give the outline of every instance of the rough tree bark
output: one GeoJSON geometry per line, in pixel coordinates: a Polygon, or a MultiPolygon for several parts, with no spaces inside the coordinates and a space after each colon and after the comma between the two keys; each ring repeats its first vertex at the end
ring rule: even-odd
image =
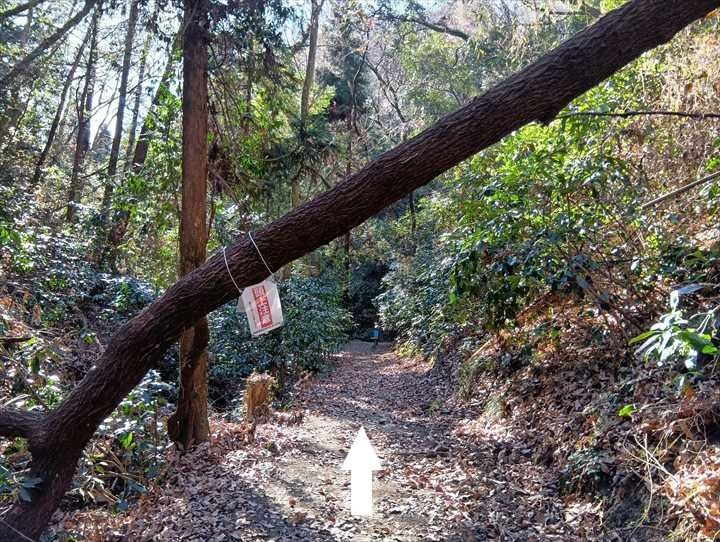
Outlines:
{"type": "MultiPolygon", "coordinates": [[[[202,265],[206,258],[207,232],[206,218],[207,198],[208,152],[208,14],[207,0],[185,0],[185,33],[183,41],[183,123],[182,194],[180,229],[179,233],[180,245],[179,277],[184,277],[202,265]]],[[[209,335],[207,318],[203,315],[181,332],[180,341],[180,389],[176,411],[168,421],[168,432],[171,439],[184,450],[195,444],[209,439],[209,425],[207,409],[207,373],[208,355],[207,348],[209,335]]]]}
{"type": "Polygon", "coordinates": [[[80,45],[64,83],[55,115],[51,124],[45,144],[37,160],[31,185],[34,188],[39,184],[42,178],[42,169],[49,153],[51,149],[61,121],[65,107],[65,102],[77,68],[82,58],[83,53],[88,41],[89,37],[86,37],[80,45]]]}
{"type": "Polygon", "coordinates": [[[68,221],[73,221],[77,210],[77,206],[81,199],[83,190],[83,180],[81,176],[82,165],[90,146],[90,121],[93,105],[95,78],[95,70],[97,58],[97,39],[99,20],[101,15],[99,6],[94,12],[89,31],[90,35],[90,43],[83,89],[78,109],[78,125],[68,197],[68,203],[65,216],[68,221]]]}
{"type": "Polygon", "coordinates": [[[118,98],[118,107],[116,117],[115,131],[113,136],[100,211],[101,223],[98,232],[97,244],[98,250],[98,264],[100,268],[107,266],[115,271],[116,263],[118,242],[109,234],[108,227],[112,196],[115,188],[122,136],[127,97],[127,91],[134,39],[139,10],[139,0],[130,0],[130,6],[124,48],[123,60],[118,98]]]}
{"type": "MultiPolygon", "coordinates": [[[[646,51],[671,39],[680,29],[720,6],[720,0],[633,0],[610,13],[551,52],[398,147],[388,151],[338,185],[254,233],[255,241],[270,266],[276,269],[338,237],[468,157],[489,146],[520,127],[534,121],[549,123],[565,105],[646,51]]],[[[57,408],[45,415],[0,408],[0,435],[27,437],[33,458],[29,474],[44,480],[31,492],[32,503],[18,502],[2,519],[7,524],[33,538],[41,532],[69,486],[78,458],[97,428],[173,342],[202,317],[238,295],[221,252],[167,290],[165,294],[118,330],[93,368],[57,408]]],[[[227,249],[228,266],[240,288],[260,281],[268,274],[249,239],[244,235],[227,249]]],[[[5,541],[20,542],[25,539],[11,531],[4,532],[5,541]]]]}

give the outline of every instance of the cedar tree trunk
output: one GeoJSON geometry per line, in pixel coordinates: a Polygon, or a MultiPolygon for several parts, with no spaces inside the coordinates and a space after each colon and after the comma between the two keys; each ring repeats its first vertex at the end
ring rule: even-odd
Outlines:
{"type": "MultiPolygon", "coordinates": [[[[208,25],[207,0],[185,0],[185,35],[183,41],[183,127],[182,196],[180,230],[180,253],[179,276],[184,277],[202,265],[206,258],[207,231],[206,220],[208,161],[208,84],[207,79],[208,57],[208,25]]],[[[209,426],[207,408],[208,323],[206,317],[203,315],[185,329],[180,336],[180,389],[176,411],[168,421],[168,431],[171,439],[182,449],[187,449],[195,444],[209,439],[209,426]]]]}
{"type": "MultiPolygon", "coordinates": [[[[254,237],[268,264],[276,269],[333,240],[462,161],[533,120],[549,123],[568,103],[650,49],[668,41],[682,28],[720,6],[720,0],[632,0],[599,20],[529,66],[499,84],[403,144],[387,152],[328,191],[289,212],[285,216],[255,232],[254,237]]],[[[32,459],[29,475],[44,480],[31,492],[32,503],[19,502],[1,519],[31,539],[40,535],[70,484],[78,458],[101,422],[109,415],[183,331],[194,326],[203,316],[238,296],[220,252],[196,270],[184,276],[159,299],[117,330],[94,367],[58,407],[46,415],[0,408],[0,435],[8,437],[20,436],[28,438],[32,459]]],[[[227,248],[228,265],[240,287],[251,285],[266,277],[267,271],[246,235],[227,248]]],[[[6,528],[4,541],[21,542],[26,539],[6,528]]]]}

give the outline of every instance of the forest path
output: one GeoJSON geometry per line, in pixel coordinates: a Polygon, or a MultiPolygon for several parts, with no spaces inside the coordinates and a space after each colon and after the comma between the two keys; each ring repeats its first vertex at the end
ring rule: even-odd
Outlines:
{"type": "Polygon", "coordinates": [[[241,447],[230,428],[216,427],[210,453],[202,449],[177,459],[165,485],[154,492],[135,512],[124,540],[168,540],[219,541],[223,540],[392,541],[457,540],[572,540],[553,488],[542,488],[542,472],[525,460],[511,466],[498,465],[497,457],[516,447],[492,437],[480,442],[453,436],[453,425],[459,421],[457,409],[443,405],[448,393],[440,381],[427,373],[427,366],[401,360],[381,346],[374,352],[367,343],[353,342],[330,374],[314,379],[299,401],[306,414],[301,424],[283,425],[276,421],[258,426],[255,443],[241,447]],[[384,468],[374,473],[374,514],[371,518],[354,517],[349,514],[349,473],[340,468],[360,426],[364,426],[384,468]]]}

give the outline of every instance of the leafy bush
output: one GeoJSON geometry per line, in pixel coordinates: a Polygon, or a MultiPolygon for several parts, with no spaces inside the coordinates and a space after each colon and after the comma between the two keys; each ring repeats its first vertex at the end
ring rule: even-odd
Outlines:
{"type": "MultiPolygon", "coordinates": [[[[223,393],[228,385],[232,386],[255,370],[276,372],[280,377],[306,370],[317,371],[322,369],[327,355],[345,341],[351,324],[350,314],[342,305],[342,295],[339,283],[333,276],[309,277],[293,274],[289,279],[278,284],[285,322],[283,327],[255,338],[251,337],[244,312],[238,313],[235,302],[227,304],[210,315],[209,322],[211,333],[210,351],[214,357],[210,369],[211,394],[223,393]]],[[[240,395],[235,389],[230,393],[235,396],[240,395]]]]}
{"type": "Polygon", "coordinates": [[[160,474],[165,460],[164,452],[169,444],[163,414],[170,401],[174,399],[176,392],[175,387],[162,381],[157,371],[150,371],[136,388],[126,397],[115,411],[100,425],[98,433],[84,456],[75,479],[75,486],[70,493],[86,501],[105,501],[116,505],[120,509],[127,509],[128,500],[145,492],[149,482],[160,474]]]}
{"type": "Polygon", "coordinates": [[[703,310],[690,315],[680,306],[682,297],[696,293],[706,288],[712,289],[717,285],[692,283],[674,290],[670,294],[670,311],[660,316],[659,320],[646,331],[629,341],[631,345],[639,345],[635,352],[649,360],[654,360],[660,366],[665,365],[681,373],[677,379],[678,391],[682,391],[687,383],[689,377],[702,377],[705,365],[713,363],[718,359],[720,340],[718,333],[720,326],[720,305],[707,310],[703,310]]]}

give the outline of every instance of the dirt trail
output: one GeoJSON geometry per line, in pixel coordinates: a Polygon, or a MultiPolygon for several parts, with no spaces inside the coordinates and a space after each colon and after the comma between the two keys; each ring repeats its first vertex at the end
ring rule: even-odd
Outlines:
{"type": "Polygon", "coordinates": [[[131,525],[117,527],[118,536],[128,540],[174,540],[219,541],[223,540],[394,541],[449,540],[571,540],[583,538],[570,527],[568,514],[556,494],[554,479],[523,455],[522,443],[514,443],[501,431],[478,440],[458,437],[457,426],[469,413],[446,405],[447,392],[439,381],[426,374],[427,367],[405,362],[381,348],[374,352],[367,343],[352,343],[330,375],[314,380],[297,407],[306,410],[303,422],[295,425],[267,424],[259,426],[254,444],[226,447],[235,439],[230,429],[220,427],[211,448],[178,459],[166,484],[154,492],[130,517],[131,525]],[[349,474],[339,468],[361,424],[366,430],[384,467],[374,475],[374,516],[359,519],[349,514],[349,474]]]}

